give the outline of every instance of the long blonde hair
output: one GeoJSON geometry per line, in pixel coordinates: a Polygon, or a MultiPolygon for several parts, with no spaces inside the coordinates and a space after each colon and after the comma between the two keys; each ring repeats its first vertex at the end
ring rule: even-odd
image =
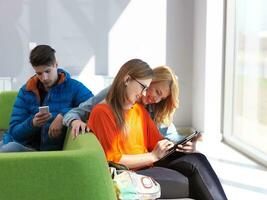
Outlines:
{"type": "Polygon", "coordinates": [[[175,109],[178,108],[179,102],[178,96],[179,96],[178,78],[177,77],[169,66],[160,66],[153,69],[154,76],[153,77],[152,83],[162,82],[166,82],[168,83],[170,88],[170,92],[169,96],[165,99],[161,100],[160,102],[152,105],[153,110],[154,114],[154,120],[157,125],[162,124],[168,125],[172,122],[175,109]]]}
{"type": "Polygon", "coordinates": [[[153,78],[153,71],[147,63],[139,59],[132,59],[127,62],[122,66],[114,79],[114,80],[108,93],[106,99],[107,104],[109,104],[115,117],[117,125],[121,131],[125,127],[125,123],[124,112],[123,107],[122,107],[126,99],[126,89],[124,77],[128,75],[133,78],[136,79],[140,79],[142,80],[149,79],[153,78]]]}

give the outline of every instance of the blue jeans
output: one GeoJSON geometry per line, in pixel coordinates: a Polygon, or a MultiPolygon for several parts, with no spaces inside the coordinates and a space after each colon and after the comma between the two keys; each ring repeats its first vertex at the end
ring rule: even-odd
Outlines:
{"type": "Polygon", "coordinates": [[[27,147],[19,143],[15,142],[10,142],[6,144],[3,143],[3,141],[0,141],[0,152],[21,152],[34,151],[34,149],[27,147]]]}

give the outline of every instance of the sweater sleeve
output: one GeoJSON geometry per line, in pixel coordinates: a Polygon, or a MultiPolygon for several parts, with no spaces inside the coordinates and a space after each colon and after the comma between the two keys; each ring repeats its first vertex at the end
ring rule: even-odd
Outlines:
{"type": "Polygon", "coordinates": [[[163,137],[160,133],[157,127],[154,122],[151,118],[147,110],[142,106],[141,106],[143,110],[144,117],[146,122],[146,126],[144,128],[147,130],[143,130],[148,134],[143,135],[146,137],[145,139],[148,151],[152,151],[158,142],[159,141],[163,139],[163,137]]]}
{"type": "Polygon", "coordinates": [[[122,156],[122,154],[119,149],[118,146],[118,137],[119,131],[117,128],[115,119],[111,110],[107,104],[97,104],[93,109],[91,113],[88,121],[88,125],[92,132],[95,134],[103,148],[107,159],[109,161],[119,162],[122,156]]]}
{"type": "Polygon", "coordinates": [[[66,113],[64,117],[63,124],[69,127],[70,127],[70,124],[73,120],[78,119],[84,121],[86,121],[88,117],[88,115],[91,111],[94,106],[104,100],[107,94],[109,87],[103,90],[95,96],[90,98],[84,102],[79,105],[79,106],[74,108],[67,113],[66,113]]]}

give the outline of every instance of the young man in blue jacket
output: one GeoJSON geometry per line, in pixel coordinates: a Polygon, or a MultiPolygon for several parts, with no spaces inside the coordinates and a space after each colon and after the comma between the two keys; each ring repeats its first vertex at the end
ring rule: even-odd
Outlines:
{"type": "Polygon", "coordinates": [[[0,143],[0,152],[6,152],[29,151],[39,150],[43,151],[54,150],[62,150],[66,132],[66,127],[63,126],[63,116],[71,109],[78,106],[82,102],[93,96],[92,92],[89,90],[81,83],[76,80],[70,78],[70,75],[65,71],[58,68],[54,49],[47,45],[39,45],[32,50],[30,54],[30,62],[36,74],[27,81],[25,85],[23,85],[19,92],[14,105],[11,117],[9,130],[4,134],[3,139],[0,143]],[[48,112],[39,111],[39,106],[48,106],[49,108],[48,112]]]}

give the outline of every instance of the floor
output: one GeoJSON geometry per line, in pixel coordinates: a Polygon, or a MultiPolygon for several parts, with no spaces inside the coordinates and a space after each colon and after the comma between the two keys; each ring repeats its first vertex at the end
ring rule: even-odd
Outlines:
{"type": "Polygon", "coordinates": [[[229,200],[267,200],[267,168],[264,167],[254,162],[249,159],[228,146],[220,142],[208,141],[202,140],[204,141],[198,142],[197,149],[206,155],[221,181],[224,189],[229,200]]]}

